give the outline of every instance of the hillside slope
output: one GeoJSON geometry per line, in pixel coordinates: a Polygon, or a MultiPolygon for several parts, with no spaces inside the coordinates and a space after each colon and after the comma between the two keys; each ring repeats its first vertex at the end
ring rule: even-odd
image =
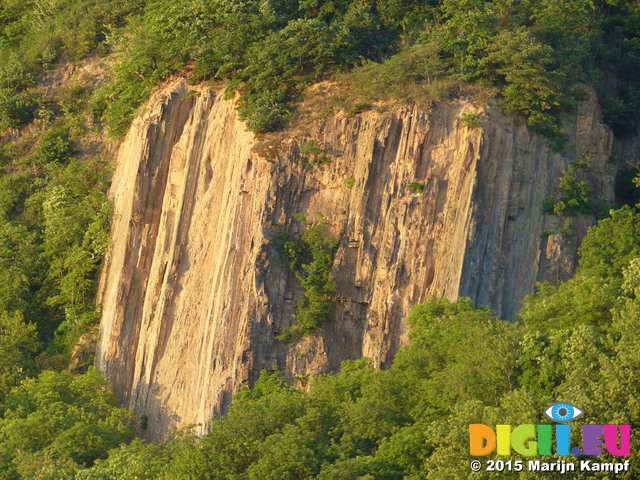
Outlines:
{"type": "Polygon", "coordinates": [[[464,99],[423,108],[400,104],[351,116],[341,113],[301,121],[286,131],[257,138],[238,118],[232,102],[223,100],[221,95],[174,79],[155,92],[144,113],[134,123],[120,149],[111,191],[115,204],[113,244],[104,269],[100,298],[103,310],[95,364],[109,377],[123,405],[148,418],[147,437],[160,440],[173,427],[197,422],[205,432],[211,414],[225,412],[232,392],[256,379],[260,370],[278,365],[287,375],[303,381],[305,376],[335,369],[342,360],[369,356],[377,367],[386,367],[407,336],[403,320],[411,307],[433,295],[447,297],[470,296],[476,303],[488,305],[505,318],[513,318],[524,296],[532,292],[535,281],[565,279],[574,271],[577,243],[594,220],[586,215],[575,217],[569,238],[558,233],[564,220],[543,213],[544,198],[556,193],[563,170],[583,153],[591,158],[590,180],[596,197],[605,203],[613,203],[613,169],[606,163],[611,154],[613,135],[603,124],[593,95],[562,125],[570,141],[561,154],[552,152],[545,137],[532,133],[523,122],[492,105],[479,105],[464,99]],[[273,337],[289,325],[302,289],[280,253],[279,240],[282,230],[296,237],[303,229],[293,215],[299,213],[328,220],[330,233],[340,241],[332,271],[338,284],[336,317],[317,334],[288,344],[273,337]],[[317,140],[329,163],[312,165],[299,151],[308,140],[317,140]],[[482,122],[473,129],[459,121],[465,113],[482,122]]]}

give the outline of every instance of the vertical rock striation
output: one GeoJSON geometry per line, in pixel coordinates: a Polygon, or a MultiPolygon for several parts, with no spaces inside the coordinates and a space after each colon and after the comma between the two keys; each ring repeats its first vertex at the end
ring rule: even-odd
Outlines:
{"type": "Polygon", "coordinates": [[[462,295],[493,308],[505,318],[513,318],[525,294],[532,293],[535,281],[565,279],[574,269],[577,241],[594,220],[585,216],[575,219],[571,241],[558,234],[542,236],[544,228],[559,230],[561,220],[542,214],[543,199],[555,192],[562,170],[582,152],[592,158],[591,180],[603,202],[613,201],[613,178],[606,164],[612,145],[612,134],[601,123],[595,99],[588,99],[565,126],[570,141],[562,154],[551,152],[544,137],[531,133],[519,119],[503,115],[498,107],[476,106],[469,101],[434,105],[429,111],[412,106],[389,107],[384,113],[369,111],[356,116],[337,115],[258,140],[238,119],[232,103],[204,89],[191,96],[184,80],[167,84],[152,97],[145,113],[136,120],[121,147],[111,192],[115,206],[113,242],[102,276],[100,302],[104,305],[95,363],[111,381],[123,405],[148,418],[147,437],[160,440],[174,426],[196,423],[205,432],[211,415],[225,411],[232,392],[254,380],[260,369],[281,365],[287,375],[313,374],[337,368],[341,360],[368,356],[378,367],[386,367],[406,338],[404,319],[411,307],[433,295],[452,298],[462,295]],[[337,315],[319,334],[289,345],[273,340],[279,329],[289,326],[301,288],[280,257],[277,230],[301,234],[294,213],[321,214],[330,222],[330,232],[340,240],[333,271],[339,285],[337,315]],[[302,141],[317,139],[331,163],[309,167],[299,153],[302,141]],[[457,121],[463,113],[474,113],[483,122],[480,128],[467,128],[457,121]],[[424,186],[423,193],[409,187],[411,182],[424,186]]]}

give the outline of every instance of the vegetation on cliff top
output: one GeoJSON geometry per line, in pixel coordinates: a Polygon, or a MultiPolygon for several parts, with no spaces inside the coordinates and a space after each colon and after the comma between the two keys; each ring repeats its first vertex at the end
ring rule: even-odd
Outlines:
{"type": "Polygon", "coordinates": [[[158,80],[188,67],[192,80],[226,81],[229,94],[239,93],[238,110],[252,130],[265,131],[278,128],[286,122],[297,97],[310,83],[357,66],[361,93],[412,95],[400,86],[417,82],[436,95],[445,94],[451,79],[500,88],[505,111],[523,114],[531,127],[558,138],[558,115],[585,97],[583,84],[593,84],[598,91],[606,120],[619,135],[636,131],[640,120],[640,82],[636,73],[640,68],[640,8],[635,0],[565,0],[560,2],[495,0],[440,0],[429,2],[382,0],[299,0],[295,1],[263,0],[108,0],[101,2],[93,0],[7,0],[0,7],[0,53],[4,59],[0,76],[0,128],[23,126],[38,115],[45,98],[33,92],[38,72],[53,65],[58,59],[78,59],[93,53],[115,52],[110,82],[97,92],[94,110],[113,133],[122,135],[137,108],[158,80]]]}
{"type": "Polygon", "coordinates": [[[397,86],[417,81],[435,95],[444,95],[451,79],[500,88],[505,110],[525,115],[530,126],[559,140],[558,115],[584,97],[583,83],[596,85],[607,121],[619,134],[635,131],[640,120],[640,86],[636,73],[640,65],[638,2],[605,0],[574,0],[561,2],[452,0],[421,2],[378,0],[229,1],[155,0],[146,2],[142,13],[128,28],[112,30],[123,61],[114,68],[114,81],[102,91],[102,111],[107,124],[115,133],[123,132],[135,108],[158,79],[193,63],[192,80],[209,79],[227,81],[229,95],[239,91],[238,110],[251,129],[262,132],[278,128],[286,122],[294,102],[307,85],[345,69],[362,66],[357,73],[361,93],[406,93],[397,86]]]}

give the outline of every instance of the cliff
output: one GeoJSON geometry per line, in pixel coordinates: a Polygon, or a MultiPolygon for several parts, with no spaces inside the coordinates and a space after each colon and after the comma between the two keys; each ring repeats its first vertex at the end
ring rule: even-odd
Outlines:
{"type": "Polygon", "coordinates": [[[562,153],[551,152],[544,137],[531,133],[520,119],[504,115],[492,101],[482,105],[463,99],[426,108],[398,105],[354,115],[340,114],[303,119],[287,132],[256,138],[239,120],[233,105],[219,94],[175,80],[154,93],[144,113],[134,123],[120,149],[111,192],[115,207],[112,245],[102,277],[100,299],[103,311],[95,363],[112,382],[121,404],[148,418],[147,438],[160,439],[174,426],[196,423],[205,432],[211,415],[224,412],[233,391],[253,381],[260,370],[278,365],[289,376],[313,374],[337,368],[341,360],[368,356],[381,368],[407,340],[403,321],[412,306],[432,296],[469,296],[479,304],[489,305],[505,318],[513,318],[524,296],[532,292],[535,281],[565,279],[574,269],[577,243],[594,219],[580,216],[571,225],[575,236],[541,235],[544,229],[559,231],[563,219],[542,214],[543,199],[556,192],[562,171],[583,152],[591,156],[595,196],[605,202],[613,201],[613,175],[606,164],[612,149],[612,134],[601,122],[596,100],[589,97],[563,125],[570,141],[562,153]],[[332,270],[338,282],[337,316],[317,335],[290,345],[273,339],[279,329],[289,326],[301,288],[281,258],[277,244],[277,226],[298,235],[302,227],[293,218],[294,213],[323,214],[340,243],[332,270]],[[314,138],[326,152],[330,163],[308,167],[300,154],[301,143],[314,138]],[[482,126],[469,129],[458,121],[465,112],[476,115],[482,126]],[[422,193],[407,187],[412,182],[425,186],[422,193]]]}

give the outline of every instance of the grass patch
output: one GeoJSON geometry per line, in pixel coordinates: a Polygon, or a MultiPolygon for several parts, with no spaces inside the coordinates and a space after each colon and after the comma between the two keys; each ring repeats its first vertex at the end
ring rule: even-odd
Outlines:
{"type": "Polygon", "coordinates": [[[408,184],[407,187],[408,188],[413,191],[419,193],[423,193],[425,188],[423,184],[418,183],[414,182],[412,182],[408,184]]]}

